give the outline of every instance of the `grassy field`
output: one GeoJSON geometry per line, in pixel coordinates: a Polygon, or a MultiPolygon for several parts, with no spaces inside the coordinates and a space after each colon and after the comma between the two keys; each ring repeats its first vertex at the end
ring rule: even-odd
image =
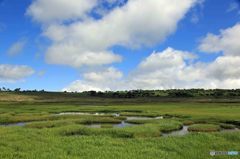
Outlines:
{"type": "MultiPolygon", "coordinates": [[[[236,101],[217,99],[170,99],[146,98],[130,99],[86,97],[80,97],[76,94],[44,94],[0,93],[0,135],[0,159],[9,159],[47,159],[51,158],[64,159],[77,159],[81,158],[85,159],[110,159],[114,158],[123,159],[160,159],[212,159],[213,157],[209,155],[210,150],[223,151],[240,151],[240,131],[236,130],[240,127],[240,102],[236,101]],[[188,125],[189,134],[181,136],[164,136],[164,134],[174,131],[181,130],[184,125],[188,125]],[[64,112],[85,112],[85,115],[58,115],[64,112]],[[114,127],[124,121],[135,125],[132,126],[120,127],[114,127]],[[149,117],[149,120],[139,119],[128,119],[128,117],[149,117]],[[88,125],[100,124],[99,128],[88,125]],[[13,126],[22,122],[21,126],[13,126]],[[96,116],[95,112],[101,114],[96,116]],[[121,116],[115,116],[116,113],[121,116]]],[[[239,156],[215,156],[214,159],[222,159],[239,158],[239,156]]]]}

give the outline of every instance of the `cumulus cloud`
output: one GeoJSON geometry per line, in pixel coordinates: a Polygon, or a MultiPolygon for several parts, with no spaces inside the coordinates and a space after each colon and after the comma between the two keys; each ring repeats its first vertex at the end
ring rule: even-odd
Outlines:
{"type": "Polygon", "coordinates": [[[215,88],[239,88],[240,84],[240,45],[239,41],[240,33],[240,24],[238,23],[232,27],[225,29],[221,30],[219,35],[215,35],[210,33],[202,40],[200,44],[199,49],[204,52],[211,53],[221,52],[224,54],[223,55],[216,58],[216,60],[206,66],[206,71],[207,79],[208,77],[211,81],[211,85],[215,88]]]}
{"type": "Polygon", "coordinates": [[[188,52],[183,51],[175,50],[172,48],[168,48],[162,52],[154,52],[143,61],[140,63],[139,68],[142,71],[160,70],[165,69],[171,69],[173,65],[174,67],[176,66],[179,68],[183,68],[185,65],[185,60],[193,59],[195,56],[192,54],[188,52]]]}
{"type": "Polygon", "coordinates": [[[75,20],[80,19],[85,17],[88,12],[89,11],[97,4],[97,0],[35,0],[30,6],[27,11],[26,14],[32,16],[34,20],[38,22],[45,23],[60,22],[68,20],[75,20]]]}
{"type": "MultiPolygon", "coordinates": [[[[32,16],[33,20],[37,21],[43,24],[43,35],[50,39],[52,43],[48,48],[46,52],[46,61],[51,64],[58,64],[67,65],[78,68],[85,66],[90,66],[97,69],[83,72],[81,80],[76,80],[62,90],[73,91],[82,91],[95,90],[99,91],[110,90],[139,89],[158,89],[181,88],[235,88],[240,86],[240,71],[238,68],[240,60],[240,45],[239,41],[240,33],[240,23],[234,26],[226,29],[220,30],[219,34],[215,34],[209,33],[202,39],[198,48],[200,51],[208,53],[224,53],[209,63],[199,62],[197,57],[192,53],[185,51],[168,48],[162,51],[152,53],[142,61],[139,64],[130,74],[124,77],[122,72],[112,67],[100,66],[122,61],[122,57],[110,49],[115,46],[121,46],[134,49],[154,45],[162,42],[171,34],[176,30],[178,22],[182,19],[190,8],[196,4],[203,4],[204,0],[181,0],[181,4],[178,0],[134,0],[122,1],[114,7],[104,12],[99,19],[94,17],[90,14],[97,11],[103,1],[98,0],[52,0],[51,2],[46,0],[35,0],[28,9],[27,14],[32,16]]],[[[103,0],[112,5],[119,1],[113,0],[103,0]]],[[[197,22],[199,17],[193,17],[193,22],[197,22]]]]}
{"type": "Polygon", "coordinates": [[[3,82],[15,82],[21,80],[22,80],[27,77],[33,74],[34,72],[34,71],[31,67],[23,65],[14,65],[0,64],[0,81],[3,82]]]}
{"type": "Polygon", "coordinates": [[[63,91],[75,92],[76,91],[89,91],[93,90],[98,91],[116,90],[117,85],[115,84],[118,82],[122,82],[120,81],[123,75],[120,71],[113,67],[108,67],[110,68],[101,68],[97,70],[86,72],[83,75],[83,80],[77,80],[71,83],[70,85],[63,89],[63,91]]]}
{"type": "Polygon", "coordinates": [[[199,47],[199,50],[205,52],[212,53],[221,52],[221,51],[226,55],[239,56],[240,54],[240,44],[239,40],[240,34],[240,25],[239,23],[231,27],[224,30],[221,30],[219,35],[217,35],[210,33],[204,38],[202,40],[199,47]]]}
{"type": "Polygon", "coordinates": [[[78,68],[82,66],[93,66],[106,64],[110,64],[114,62],[120,62],[122,61],[122,57],[113,53],[110,51],[100,51],[98,52],[90,51],[83,49],[76,44],[67,44],[61,43],[63,44],[57,44],[50,47],[48,49],[46,56],[46,61],[51,64],[56,64],[69,65],[78,68]]]}
{"type": "Polygon", "coordinates": [[[148,57],[142,62],[140,64],[136,71],[130,79],[134,86],[133,88],[156,89],[181,88],[239,88],[240,84],[240,45],[239,41],[240,33],[240,24],[237,24],[232,27],[221,30],[219,35],[215,35],[210,33],[202,40],[199,46],[200,50],[209,53],[222,52],[223,54],[219,56],[213,61],[208,63],[198,62],[191,62],[191,59],[194,58],[193,54],[169,48],[162,52],[152,54],[148,57]]]}
{"type": "MultiPolygon", "coordinates": [[[[162,42],[165,38],[176,30],[177,24],[184,16],[189,9],[195,4],[195,0],[182,0],[180,4],[178,0],[165,1],[167,0],[129,0],[121,6],[115,8],[110,11],[100,19],[95,19],[89,15],[88,18],[77,20],[69,24],[59,23],[49,24],[44,30],[44,35],[54,42],[48,49],[46,53],[46,59],[48,63],[68,65],[75,67],[80,67],[86,65],[103,65],[121,61],[121,57],[108,50],[114,46],[119,45],[131,48],[154,45],[154,44],[162,42]]],[[[27,12],[35,19],[45,19],[45,16],[27,12]]],[[[70,17],[71,14],[67,14],[69,9],[65,12],[63,7],[61,10],[61,17],[70,17]]],[[[37,0],[30,6],[29,10],[32,10],[37,2],[44,2],[47,0],[37,0]]],[[[47,5],[49,10],[56,10],[54,5],[47,5]]],[[[38,5],[38,10],[44,10],[44,5],[38,5]]],[[[72,1],[62,0],[60,4],[64,2],[69,4],[72,1]]],[[[90,6],[86,11],[92,11],[90,6]]],[[[83,1],[78,1],[79,5],[83,1]]],[[[80,19],[83,15],[78,15],[80,19]]],[[[53,22],[56,18],[54,15],[53,22]]]]}
{"type": "MultiPolygon", "coordinates": [[[[161,52],[154,52],[140,63],[136,69],[132,71],[133,72],[127,76],[129,77],[122,78],[122,73],[114,68],[109,68],[104,71],[85,73],[82,80],[77,80],[68,86],[63,90],[74,91],[83,91],[83,86],[89,90],[95,88],[99,91],[114,90],[120,90],[143,89],[160,89],[173,88],[184,87],[188,84],[193,83],[199,79],[200,75],[200,71],[196,72],[195,66],[187,64],[196,58],[194,54],[184,51],[175,50],[171,48],[167,48],[167,49],[161,52]]],[[[189,85],[190,88],[193,85],[189,85]]]]}
{"type": "Polygon", "coordinates": [[[90,84],[84,81],[80,80],[75,80],[77,81],[72,82],[70,85],[63,89],[63,91],[72,92],[76,92],[91,91],[100,91],[111,90],[108,88],[101,88],[98,86],[95,87],[93,84],[90,84]]]}
{"type": "Polygon", "coordinates": [[[209,69],[208,76],[211,77],[212,77],[219,80],[230,79],[239,80],[240,83],[240,56],[221,56],[223,57],[218,57],[215,61],[208,66],[208,71],[209,69]]]}
{"type": "Polygon", "coordinates": [[[199,74],[195,71],[196,69],[191,65],[186,64],[191,61],[195,58],[194,54],[185,51],[175,50],[171,48],[167,48],[167,49],[161,52],[155,52],[153,53],[139,64],[138,68],[130,75],[128,83],[131,83],[131,87],[135,89],[139,88],[144,89],[163,89],[180,87],[184,87],[188,85],[188,81],[194,82],[198,78],[199,74]]]}
{"type": "Polygon", "coordinates": [[[22,39],[20,40],[19,40],[16,42],[12,44],[12,45],[8,50],[8,55],[13,56],[19,54],[24,48],[26,44],[27,40],[26,39],[22,39]]]}
{"type": "MultiPolygon", "coordinates": [[[[204,63],[200,62],[194,63],[188,63],[185,58],[189,59],[189,56],[185,56],[183,51],[176,50],[172,49],[168,49],[162,52],[156,54],[158,55],[157,57],[155,52],[151,55],[144,61],[140,64],[135,73],[130,77],[128,81],[131,85],[131,89],[139,89],[137,88],[146,89],[161,89],[184,88],[204,88],[208,89],[219,88],[226,88],[230,89],[235,88],[239,88],[240,84],[240,56],[221,56],[217,58],[213,62],[209,63],[204,63]],[[160,61],[168,61],[167,64],[162,65],[160,61]],[[169,56],[169,59],[164,59],[163,56],[169,56]],[[147,62],[147,65],[142,66],[142,64],[147,62]],[[154,57],[154,60],[148,60],[152,58],[150,57],[154,57]],[[154,61],[159,61],[156,65],[154,61]]],[[[190,60],[192,58],[190,55],[190,60]]]]}
{"type": "Polygon", "coordinates": [[[115,90],[149,89],[164,89],[187,88],[204,88],[209,89],[222,88],[233,89],[240,87],[240,56],[220,56],[210,63],[194,62],[198,58],[194,54],[186,51],[176,50],[172,48],[168,48],[160,52],[154,52],[143,60],[127,77],[123,78],[119,71],[110,71],[111,69],[105,72],[97,72],[85,73],[83,80],[78,80],[74,82],[69,86],[68,86],[63,90],[72,91],[84,91],[84,89],[89,90],[93,89],[98,91],[115,90]],[[110,77],[117,77],[116,79],[110,77]]]}
{"type": "Polygon", "coordinates": [[[177,23],[185,14],[194,2],[191,0],[183,0],[180,5],[177,0],[168,1],[162,0],[130,0],[127,4],[120,8],[116,8],[111,12],[100,20],[91,20],[84,22],[76,22],[69,26],[60,26],[58,25],[49,27],[45,34],[47,36],[54,41],[60,42],[64,40],[68,40],[72,42],[79,40],[78,42],[87,48],[92,50],[99,49],[105,49],[111,46],[116,45],[148,45],[163,41],[166,36],[173,32],[176,28],[177,23]]]}
{"type": "Polygon", "coordinates": [[[93,71],[94,72],[90,72],[83,74],[84,79],[88,81],[95,82],[103,82],[110,81],[122,78],[123,74],[120,71],[113,67],[109,67],[109,68],[102,70],[101,70],[97,72],[93,71]]]}

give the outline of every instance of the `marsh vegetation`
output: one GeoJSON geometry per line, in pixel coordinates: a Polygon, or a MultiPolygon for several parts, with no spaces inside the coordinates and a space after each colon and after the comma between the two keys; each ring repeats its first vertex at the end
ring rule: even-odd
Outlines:
{"type": "MultiPolygon", "coordinates": [[[[180,159],[195,158],[193,159],[212,158],[209,154],[209,150],[239,150],[240,136],[240,103],[236,102],[197,102],[199,101],[183,102],[167,101],[162,102],[155,99],[153,101],[144,99],[119,99],[88,97],[76,99],[75,97],[73,102],[67,96],[65,102],[47,101],[49,102],[39,100],[33,101],[0,101],[0,158],[39,158],[43,159],[52,158],[97,158],[103,159],[112,158],[120,158],[124,159],[131,158],[172,158],[180,159]]],[[[220,158],[228,158],[226,155],[220,158]]],[[[28,96],[23,97],[28,99],[28,96]]]]}

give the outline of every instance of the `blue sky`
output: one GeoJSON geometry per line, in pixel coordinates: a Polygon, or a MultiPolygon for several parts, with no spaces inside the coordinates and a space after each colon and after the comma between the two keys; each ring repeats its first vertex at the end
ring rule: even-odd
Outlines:
{"type": "Polygon", "coordinates": [[[165,0],[152,0],[148,2],[141,0],[105,0],[101,1],[97,0],[65,0],[49,2],[44,0],[0,0],[0,86],[13,89],[19,87],[23,89],[43,89],[53,91],[65,90],[70,91],[99,90],[147,89],[192,88],[240,88],[240,69],[239,50],[240,42],[232,40],[239,38],[240,26],[238,26],[240,18],[240,2],[235,0],[184,0],[181,7],[176,0],[171,1],[165,0]],[[171,7],[168,12],[161,11],[171,7]],[[144,6],[149,7],[153,6],[153,8],[144,8],[144,6]]]}

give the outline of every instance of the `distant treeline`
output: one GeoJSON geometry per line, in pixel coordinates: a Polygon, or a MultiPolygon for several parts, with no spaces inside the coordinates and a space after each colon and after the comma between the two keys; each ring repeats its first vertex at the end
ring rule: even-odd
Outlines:
{"type": "Polygon", "coordinates": [[[17,88],[13,90],[8,89],[3,87],[4,88],[0,88],[0,92],[11,92],[32,93],[50,93],[73,94],[81,96],[103,97],[116,98],[128,98],[149,97],[167,97],[171,98],[172,97],[176,98],[181,97],[212,97],[216,98],[227,97],[225,98],[234,97],[240,97],[240,89],[189,89],[179,89],[159,90],[145,90],[115,91],[111,91],[99,92],[95,91],[75,92],[47,92],[44,90],[22,90],[19,88],[17,88]]]}
{"type": "Polygon", "coordinates": [[[121,91],[117,91],[113,92],[113,91],[100,92],[92,91],[84,92],[80,93],[83,95],[90,96],[104,97],[127,98],[148,97],[240,97],[240,89],[231,90],[221,89],[213,89],[209,90],[201,89],[172,89],[168,90],[141,90],[121,91]]]}
{"type": "Polygon", "coordinates": [[[33,90],[21,90],[21,88],[17,88],[12,90],[8,88],[4,87],[2,87],[1,89],[0,87],[0,92],[45,92],[45,90],[35,90],[37,89],[33,90]]]}

